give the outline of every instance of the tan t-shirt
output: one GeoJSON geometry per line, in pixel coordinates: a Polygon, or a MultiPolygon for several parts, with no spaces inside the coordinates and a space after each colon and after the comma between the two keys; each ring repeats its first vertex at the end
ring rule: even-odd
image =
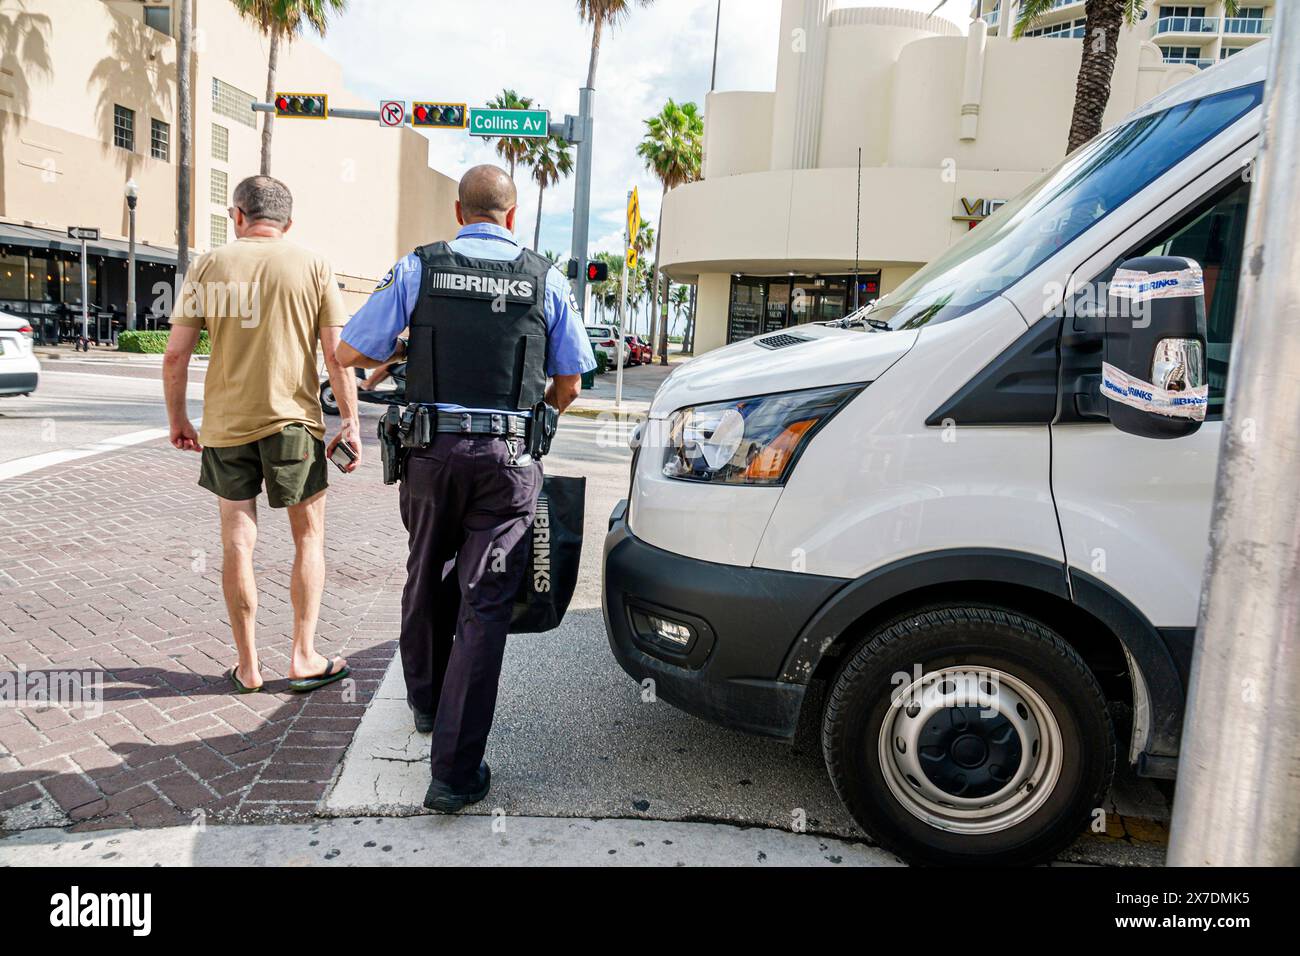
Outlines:
{"type": "Polygon", "coordinates": [[[205,446],[226,447],[252,442],[277,432],[291,423],[303,423],[317,438],[324,438],[324,425],[319,401],[318,342],[319,327],[344,326],[347,318],[331,265],[322,257],[284,239],[244,237],[200,257],[190,271],[171,321],[175,325],[208,330],[212,348],[204,385],[204,409],[199,441],[205,446]]]}

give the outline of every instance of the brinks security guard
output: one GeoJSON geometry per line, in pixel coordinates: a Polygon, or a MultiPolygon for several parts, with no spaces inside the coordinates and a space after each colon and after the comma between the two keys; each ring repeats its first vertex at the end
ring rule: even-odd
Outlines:
{"type": "Polygon", "coordinates": [[[566,280],[544,257],[520,247],[513,237],[517,198],[514,183],[503,169],[485,164],[469,170],[460,182],[455,214],[462,227],[454,240],[422,246],[399,261],[345,328],[338,354],[344,365],[371,368],[402,358],[407,362],[407,407],[391,408],[380,428],[388,440],[386,481],[401,471],[400,510],[409,538],[408,579],[403,593],[400,647],[409,703],[418,732],[432,732],[430,785],[424,806],[448,813],[484,798],[490,786],[490,771],[483,757],[494,713],[503,654],[514,601],[526,567],[528,538],[542,481],[540,455],[545,452],[558,415],[580,392],[580,375],[596,366],[591,347],[566,280]],[[394,453],[391,437],[400,435],[401,453],[394,453]]]}

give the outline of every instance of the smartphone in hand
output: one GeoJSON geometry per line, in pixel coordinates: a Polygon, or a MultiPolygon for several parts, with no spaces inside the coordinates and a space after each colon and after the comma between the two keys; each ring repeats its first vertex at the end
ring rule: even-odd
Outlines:
{"type": "Polygon", "coordinates": [[[340,471],[346,472],[349,464],[357,459],[357,454],[348,442],[344,441],[339,441],[329,456],[330,460],[338,467],[340,471]]]}

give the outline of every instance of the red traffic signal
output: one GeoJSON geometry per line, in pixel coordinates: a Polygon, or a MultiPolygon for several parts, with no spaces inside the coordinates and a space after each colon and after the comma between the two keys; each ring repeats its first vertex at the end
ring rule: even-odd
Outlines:
{"type": "Polygon", "coordinates": [[[462,129],[466,127],[467,103],[443,103],[427,101],[416,101],[413,106],[412,115],[412,125],[417,127],[438,128],[453,128],[462,129]]]}
{"type": "Polygon", "coordinates": [[[328,95],[323,93],[284,93],[276,93],[273,103],[277,117],[324,119],[328,117],[328,95]]]}
{"type": "MultiPolygon", "coordinates": [[[[608,264],[602,261],[588,261],[586,268],[586,281],[591,282],[605,281],[608,277],[608,264]]],[[[567,265],[567,277],[572,280],[577,278],[577,261],[570,259],[567,265]]]]}

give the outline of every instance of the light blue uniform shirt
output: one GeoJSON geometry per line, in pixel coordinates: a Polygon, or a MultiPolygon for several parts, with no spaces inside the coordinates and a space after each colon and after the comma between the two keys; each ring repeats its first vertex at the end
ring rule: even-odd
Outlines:
{"type": "MultiPolygon", "coordinates": [[[[422,264],[413,252],[402,258],[383,279],[367,301],[353,316],[342,333],[342,340],[367,357],[382,361],[394,352],[398,336],[408,325],[420,291],[422,264]]],[[[544,309],[548,330],[546,372],[548,376],[581,374],[596,368],[596,362],[580,313],[567,280],[554,266],[547,272],[544,309]]],[[[470,257],[501,261],[513,260],[521,254],[521,248],[508,229],[489,223],[475,223],[463,227],[449,244],[452,251],[470,257]]],[[[461,406],[441,403],[436,407],[450,411],[465,410],[461,406]]],[[[520,413],[509,409],[470,409],[474,411],[520,413]]]]}

